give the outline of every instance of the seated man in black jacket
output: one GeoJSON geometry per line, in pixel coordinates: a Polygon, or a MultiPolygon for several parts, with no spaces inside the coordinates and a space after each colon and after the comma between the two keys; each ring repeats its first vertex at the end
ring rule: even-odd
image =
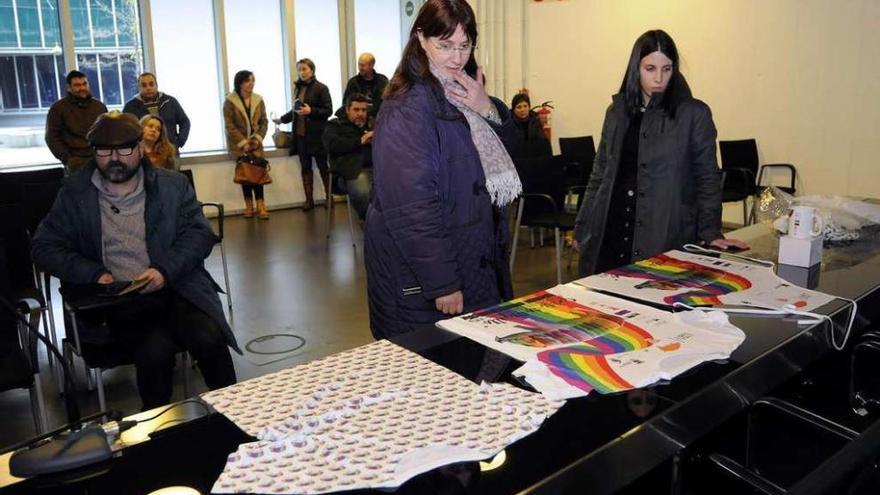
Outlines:
{"type": "Polygon", "coordinates": [[[185,349],[194,356],[209,388],[214,389],[236,383],[235,372],[228,345],[240,353],[217,293],[219,288],[204,268],[203,262],[214,246],[216,239],[185,176],[176,172],[154,168],[140,150],[141,128],[134,115],[114,111],[100,115],[86,135],[96,154],[79,172],[71,176],[59,193],[54,205],[37,230],[32,245],[33,259],[38,266],[57,277],[66,285],[108,284],[117,281],[142,281],[141,295],[103,311],[77,314],[82,341],[105,344],[114,343],[135,359],[137,382],[144,409],[156,407],[170,401],[175,353],[185,349]]]}
{"type": "Polygon", "coordinates": [[[331,170],[335,181],[338,176],[344,181],[344,189],[348,193],[353,207],[362,221],[365,219],[373,182],[372,167],[372,146],[373,132],[368,125],[368,116],[369,100],[364,94],[354,93],[346,100],[345,106],[336,112],[336,118],[329,121],[323,135],[323,142],[329,156],[331,170]]]}

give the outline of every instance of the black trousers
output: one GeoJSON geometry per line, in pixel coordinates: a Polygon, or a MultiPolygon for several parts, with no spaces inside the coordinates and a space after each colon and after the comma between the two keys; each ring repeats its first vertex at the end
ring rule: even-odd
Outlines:
{"type": "Polygon", "coordinates": [[[301,174],[312,174],[312,166],[313,160],[319,171],[322,175],[326,175],[329,171],[327,159],[327,154],[321,154],[313,155],[301,153],[299,154],[301,165],[301,174]]]}
{"type": "Polygon", "coordinates": [[[227,342],[219,325],[205,313],[172,291],[163,290],[159,292],[139,297],[135,302],[110,308],[105,314],[106,321],[115,342],[134,358],[137,375],[137,384],[144,410],[166,404],[171,400],[173,372],[176,354],[185,350],[194,357],[208,387],[213,390],[236,383],[235,372],[227,342]]]}
{"type": "Polygon", "coordinates": [[[247,199],[251,198],[251,194],[256,200],[260,200],[264,199],[264,185],[255,185],[243,184],[241,185],[244,198],[247,199]]]}

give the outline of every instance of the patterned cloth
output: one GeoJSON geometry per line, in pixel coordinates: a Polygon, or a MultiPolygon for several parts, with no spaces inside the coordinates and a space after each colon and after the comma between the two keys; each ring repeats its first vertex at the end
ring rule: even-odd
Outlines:
{"type": "Polygon", "coordinates": [[[133,180],[137,181],[137,186],[132,192],[125,195],[114,195],[107,187],[97,167],[92,174],[91,181],[98,191],[101,220],[101,234],[103,262],[116,280],[124,281],[133,280],[151,266],[146,244],[146,230],[144,213],[146,196],[144,187],[143,168],[139,169],[133,180]]]}
{"type": "Polygon", "coordinates": [[[471,131],[471,136],[478,153],[486,179],[486,187],[494,205],[503,206],[509,204],[521,194],[522,187],[518,174],[508,152],[494,131],[480,114],[449,96],[449,90],[453,88],[464,89],[459,83],[445,76],[435,65],[431,63],[430,68],[432,73],[439,81],[443,87],[448,101],[462,112],[466,119],[471,131]]]}

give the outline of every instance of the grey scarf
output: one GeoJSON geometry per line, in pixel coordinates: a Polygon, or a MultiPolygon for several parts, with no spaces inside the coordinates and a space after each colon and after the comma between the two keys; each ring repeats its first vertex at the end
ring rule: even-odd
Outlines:
{"type": "Polygon", "coordinates": [[[462,112],[470,128],[472,140],[477,150],[486,180],[486,188],[490,196],[492,203],[498,206],[505,206],[517,198],[522,191],[520,179],[513,163],[503,144],[495,132],[481,115],[463,104],[458,102],[449,96],[449,87],[463,89],[458,82],[446,76],[431,63],[430,68],[432,73],[443,86],[446,97],[449,102],[462,112]]]}

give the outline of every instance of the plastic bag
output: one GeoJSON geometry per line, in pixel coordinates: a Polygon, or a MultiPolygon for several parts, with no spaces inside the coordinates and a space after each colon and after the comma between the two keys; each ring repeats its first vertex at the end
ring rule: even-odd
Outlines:
{"type": "Polygon", "coordinates": [[[795,197],[773,186],[765,188],[759,195],[756,204],[756,220],[771,223],[778,228],[785,224],[785,220],[779,220],[787,217],[792,206],[810,206],[816,208],[824,223],[823,236],[826,241],[843,241],[859,239],[861,229],[868,226],[880,224],[880,205],[846,197],[829,195],[812,195],[795,197]]]}

